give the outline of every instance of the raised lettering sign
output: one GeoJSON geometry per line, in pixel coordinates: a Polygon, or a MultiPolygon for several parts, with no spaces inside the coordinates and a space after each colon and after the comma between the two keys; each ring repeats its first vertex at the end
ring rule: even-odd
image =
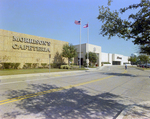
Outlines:
{"type": "MultiPolygon", "coordinates": [[[[14,49],[18,49],[19,51],[19,49],[23,50],[34,51],[46,52],[50,52],[50,49],[45,47],[40,47],[27,45],[23,45],[17,44],[16,43],[12,45],[13,50],[14,49]]],[[[39,45],[50,46],[50,42],[46,41],[32,39],[20,37],[13,36],[13,41],[14,41],[22,43],[36,44],[39,45]]]]}
{"type": "Polygon", "coordinates": [[[123,58],[118,56],[117,59],[121,59],[123,58]]]}

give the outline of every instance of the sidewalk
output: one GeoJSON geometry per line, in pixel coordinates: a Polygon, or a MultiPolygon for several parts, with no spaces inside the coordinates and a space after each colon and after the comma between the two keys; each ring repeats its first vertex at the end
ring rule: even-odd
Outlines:
{"type": "Polygon", "coordinates": [[[86,68],[89,70],[80,70],[76,71],[78,70],[74,71],[70,71],[58,72],[42,73],[38,73],[26,74],[10,75],[4,76],[0,76],[0,80],[3,79],[9,79],[16,78],[29,77],[43,76],[47,76],[56,75],[57,73],[57,75],[61,74],[65,74],[76,73],[82,72],[93,71],[100,70],[104,67],[100,67],[96,68],[86,68]]]}
{"type": "Polygon", "coordinates": [[[150,101],[145,101],[147,102],[141,102],[141,103],[129,106],[123,110],[120,114],[116,119],[150,119],[150,101]]]}

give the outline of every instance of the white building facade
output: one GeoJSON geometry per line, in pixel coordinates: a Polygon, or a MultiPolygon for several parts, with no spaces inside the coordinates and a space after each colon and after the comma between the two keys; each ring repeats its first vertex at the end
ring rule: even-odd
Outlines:
{"type": "MultiPolygon", "coordinates": [[[[120,65],[129,64],[130,62],[129,63],[128,58],[130,57],[118,54],[106,53],[101,52],[101,47],[99,46],[94,45],[85,43],[86,44],[81,44],[81,65],[83,65],[83,62],[87,62],[86,61],[85,57],[86,53],[91,52],[96,53],[96,54],[98,58],[97,62],[95,63],[98,64],[99,68],[102,65],[120,65]]],[[[78,56],[74,61],[74,62],[79,64],[79,61],[78,63],[80,56],[80,45],[75,45],[75,47],[77,50],[78,56]]]]}
{"type": "Polygon", "coordinates": [[[118,54],[104,53],[102,53],[102,58],[101,56],[102,60],[101,59],[102,63],[106,64],[105,63],[107,62],[111,64],[109,65],[119,65],[130,64],[130,61],[129,63],[128,58],[130,57],[118,54]]]}
{"type": "MultiPolygon", "coordinates": [[[[82,66],[85,61],[86,63],[86,61],[85,57],[86,53],[91,52],[96,53],[96,54],[98,58],[97,62],[96,62],[98,66],[101,66],[101,47],[99,46],[94,45],[85,43],[86,44],[81,44],[81,64],[82,66]]],[[[76,50],[77,48],[78,58],[74,60],[76,64],[77,63],[80,64],[78,63],[80,56],[80,45],[75,45],[76,50]]]]}

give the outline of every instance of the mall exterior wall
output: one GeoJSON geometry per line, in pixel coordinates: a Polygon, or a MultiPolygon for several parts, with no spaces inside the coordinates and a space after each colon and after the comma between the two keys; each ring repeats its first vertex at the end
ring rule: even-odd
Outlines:
{"type": "MultiPolygon", "coordinates": [[[[97,54],[98,58],[97,62],[98,66],[101,66],[101,47],[99,46],[94,45],[85,43],[86,44],[81,44],[81,58],[83,58],[83,61],[86,61],[85,56],[87,52],[92,52],[97,54]]],[[[77,50],[78,55],[78,59],[80,56],[80,52],[79,54],[80,50],[80,45],[74,45],[77,50]]],[[[78,61],[76,57],[74,61],[75,61],[76,64],[78,61]]]]}
{"type": "MultiPolygon", "coordinates": [[[[65,58],[63,58],[59,55],[62,53],[62,49],[64,44],[68,44],[68,42],[47,38],[36,36],[10,31],[0,29],[0,62],[21,63],[20,68],[22,68],[25,63],[39,63],[37,64],[45,63],[49,64],[49,55],[51,55],[50,62],[51,63],[68,63],[68,60],[65,58]],[[2,60],[6,55],[7,59],[6,61],[2,60]]],[[[101,51],[101,47],[99,46],[94,45],[85,43],[86,44],[81,44],[81,59],[82,57],[84,62],[85,60],[86,62],[85,55],[87,52],[92,52],[97,54],[98,58],[97,62],[98,66],[101,66],[101,62],[108,62],[112,65],[113,65],[113,61],[117,61],[121,63],[119,64],[122,65],[125,63],[129,63],[128,60],[128,56],[124,56],[119,54],[103,53],[101,51]]],[[[76,48],[78,53],[78,57],[74,59],[74,62],[77,64],[79,56],[80,49],[80,45],[75,45],[75,49],[76,48]]]]}
{"type": "MultiPolygon", "coordinates": [[[[81,44],[81,58],[83,58],[84,62],[85,60],[86,62],[85,55],[88,51],[91,52],[96,53],[98,57],[97,63],[99,67],[100,65],[101,67],[101,63],[103,66],[120,65],[124,65],[125,63],[127,64],[131,63],[128,61],[128,58],[130,57],[118,54],[107,53],[101,52],[101,47],[99,46],[94,45],[85,43],[86,44],[81,44]]],[[[75,45],[75,47],[77,50],[78,54],[78,58],[80,57],[80,53],[79,55],[80,49],[80,45],[75,45]]],[[[76,64],[78,61],[77,57],[76,60],[74,60],[76,64]]]]}
{"type": "Polygon", "coordinates": [[[128,58],[128,56],[124,56],[119,54],[113,54],[112,60],[115,61],[120,61],[122,66],[123,65],[126,63],[129,63],[128,58]]]}
{"type": "Polygon", "coordinates": [[[110,53],[103,53],[102,51],[101,55],[102,53],[101,59],[102,65],[105,66],[111,66],[112,64],[112,54],[110,53]],[[109,63],[110,64],[105,64],[105,63],[109,63]]]}
{"type": "Polygon", "coordinates": [[[26,63],[45,63],[49,64],[49,54],[51,55],[50,62],[51,63],[57,63],[68,62],[66,58],[62,59],[60,56],[61,52],[62,52],[62,48],[64,44],[68,44],[68,42],[66,42],[58,40],[36,36],[25,34],[0,29],[0,62],[6,62],[17,63],[21,63],[20,67],[21,67],[26,63]],[[5,56],[8,58],[7,61],[2,61],[2,57],[3,57],[5,56]]]}
{"type": "Polygon", "coordinates": [[[127,56],[125,56],[118,54],[104,53],[102,53],[102,58],[101,56],[102,60],[102,63],[107,62],[109,62],[112,66],[113,64],[113,62],[120,62],[120,65],[124,65],[125,63],[129,64],[130,62],[128,60],[129,57],[127,56]]]}

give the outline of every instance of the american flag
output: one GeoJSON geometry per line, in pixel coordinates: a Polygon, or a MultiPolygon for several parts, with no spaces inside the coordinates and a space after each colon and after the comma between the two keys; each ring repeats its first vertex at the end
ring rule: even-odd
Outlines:
{"type": "Polygon", "coordinates": [[[82,27],[85,28],[89,27],[88,26],[88,24],[86,24],[82,27]]]}
{"type": "Polygon", "coordinates": [[[75,22],[74,22],[76,25],[80,25],[81,24],[80,21],[75,20],[75,22]]]}

